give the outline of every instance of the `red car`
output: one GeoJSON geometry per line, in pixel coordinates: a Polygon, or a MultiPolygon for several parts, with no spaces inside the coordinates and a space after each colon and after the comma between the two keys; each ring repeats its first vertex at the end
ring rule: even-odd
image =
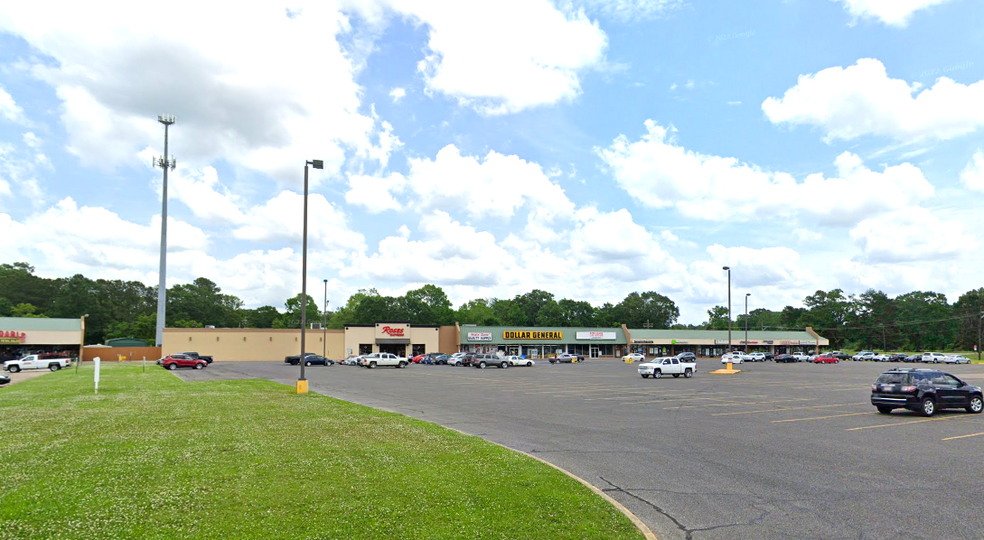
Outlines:
{"type": "Polygon", "coordinates": [[[840,360],[836,357],[830,354],[823,354],[814,358],[814,363],[839,363],[840,360]]]}
{"type": "Polygon", "coordinates": [[[208,365],[206,361],[200,358],[196,359],[186,354],[173,354],[162,359],[161,364],[163,367],[169,370],[174,370],[180,367],[191,367],[195,369],[203,369],[208,365]]]}

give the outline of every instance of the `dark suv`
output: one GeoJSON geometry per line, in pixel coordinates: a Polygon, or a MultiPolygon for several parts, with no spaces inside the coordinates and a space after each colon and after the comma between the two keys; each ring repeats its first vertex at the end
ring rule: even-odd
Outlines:
{"type": "Polygon", "coordinates": [[[887,414],[897,408],[905,408],[918,412],[927,417],[932,416],[937,409],[962,408],[971,413],[981,413],[984,407],[981,388],[969,385],[953,375],[936,370],[930,369],[896,368],[883,373],[871,386],[871,402],[880,413],[887,414]]]}

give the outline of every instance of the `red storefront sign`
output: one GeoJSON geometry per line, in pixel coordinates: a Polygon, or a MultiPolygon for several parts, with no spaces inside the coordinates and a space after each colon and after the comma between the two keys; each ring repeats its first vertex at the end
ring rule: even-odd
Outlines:
{"type": "Polygon", "coordinates": [[[385,326],[382,328],[382,332],[392,337],[396,336],[397,337],[403,337],[405,328],[394,328],[389,326],[385,326]]]}

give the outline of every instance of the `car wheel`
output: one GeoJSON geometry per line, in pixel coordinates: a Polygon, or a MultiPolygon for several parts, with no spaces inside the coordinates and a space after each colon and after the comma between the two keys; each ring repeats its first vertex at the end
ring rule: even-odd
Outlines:
{"type": "Polygon", "coordinates": [[[532,367],[532,362],[527,362],[526,365],[528,367],[532,367]]]}
{"type": "Polygon", "coordinates": [[[644,373],[640,375],[643,377],[641,378],[648,378],[649,376],[649,374],[644,373]]]}
{"type": "Polygon", "coordinates": [[[984,408],[984,403],[981,396],[972,396],[969,403],[968,407],[966,409],[968,412],[977,414],[981,413],[984,408]]]}
{"type": "Polygon", "coordinates": [[[507,369],[509,366],[508,362],[504,361],[500,364],[500,368],[505,369],[507,369]]]}
{"type": "Polygon", "coordinates": [[[400,361],[398,367],[401,368],[405,368],[407,365],[407,363],[403,361],[400,361]]]}
{"type": "Polygon", "coordinates": [[[195,369],[198,370],[200,370],[204,368],[205,367],[204,364],[198,363],[195,365],[195,369]]]}
{"type": "Polygon", "coordinates": [[[177,368],[177,364],[173,363],[169,364],[168,363],[167,369],[170,370],[174,370],[177,368]]]}
{"type": "Polygon", "coordinates": [[[921,407],[921,412],[923,416],[930,417],[934,415],[935,411],[935,401],[931,398],[927,397],[922,400],[921,407]]]}
{"type": "Polygon", "coordinates": [[[877,406],[877,409],[879,413],[884,414],[889,414],[892,412],[893,408],[888,406],[877,406]]]}
{"type": "Polygon", "coordinates": [[[304,364],[306,366],[311,366],[311,362],[309,361],[305,361],[304,364]]]}
{"type": "Polygon", "coordinates": [[[481,361],[478,366],[481,369],[485,369],[486,367],[486,363],[485,361],[481,361]]]}
{"type": "Polygon", "coordinates": [[[7,369],[12,373],[16,373],[21,371],[21,370],[20,366],[12,365],[7,369]]]}
{"type": "Polygon", "coordinates": [[[662,377],[662,374],[660,370],[655,370],[653,373],[653,377],[658,379],[662,377]]]}
{"type": "Polygon", "coordinates": [[[377,367],[377,362],[373,361],[371,361],[368,366],[369,369],[373,369],[377,367]]]}
{"type": "Polygon", "coordinates": [[[60,368],[59,364],[55,363],[51,363],[53,364],[49,364],[49,370],[53,372],[59,370],[60,368]]]}
{"type": "Polygon", "coordinates": [[[691,378],[693,375],[693,370],[691,369],[687,369],[684,374],[685,378],[691,378]]]}

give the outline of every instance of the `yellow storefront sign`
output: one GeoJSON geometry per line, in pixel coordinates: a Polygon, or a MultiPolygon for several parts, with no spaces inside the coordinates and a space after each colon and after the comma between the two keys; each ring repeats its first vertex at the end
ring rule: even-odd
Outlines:
{"type": "Polygon", "coordinates": [[[503,331],[503,340],[559,340],[563,339],[563,331],[503,331]]]}

